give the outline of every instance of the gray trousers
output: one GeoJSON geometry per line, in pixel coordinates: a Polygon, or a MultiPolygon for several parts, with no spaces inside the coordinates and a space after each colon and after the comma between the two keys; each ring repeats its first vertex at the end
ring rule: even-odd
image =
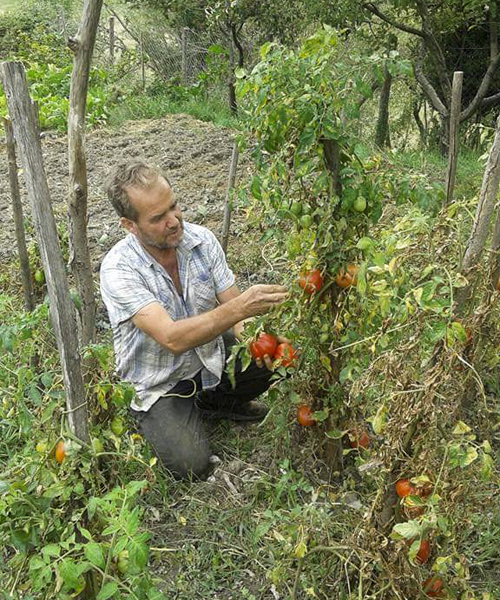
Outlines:
{"type": "MultiPolygon", "coordinates": [[[[163,464],[176,478],[199,478],[206,475],[210,467],[209,458],[211,454],[206,423],[197,405],[201,402],[204,408],[219,409],[230,409],[254,399],[270,387],[272,373],[264,367],[259,369],[253,361],[243,373],[241,369],[241,362],[237,359],[235,372],[236,386],[234,390],[225,373],[223,373],[221,381],[215,389],[201,391],[201,378],[199,373],[194,380],[180,381],[167,395],[162,397],[146,412],[130,410],[136,421],[137,427],[142,436],[148,441],[163,464]],[[196,384],[196,393],[192,395],[196,384]],[[191,396],[182,398],[178,396],[191,396]]],[[[231,346],[231,340],[225,337],[226,347],[231,346]]]]}

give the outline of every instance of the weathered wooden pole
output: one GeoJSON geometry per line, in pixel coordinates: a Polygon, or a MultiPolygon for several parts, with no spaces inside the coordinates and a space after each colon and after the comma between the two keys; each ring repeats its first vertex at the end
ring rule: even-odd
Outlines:
{"type": "Polygon", "coordinates": [[[235,186],[236,176],[239,154],[237,143],[235,140],[233,147],[228,179],[228,183],[225,200],[223,222],[222,239],[221,244],[224,251],[226,254],[228,243],[233,201],[232,198],[232,192],[235,186]]]}
{"type": "Polygon", "coordinates": [[[23,165],[28,197],[30,203],[40,250],[42,263],[46,278],[49,297],[51,320],[55,335],[61,362],[66,398],[68,421],[72,433],[81,440],[88,442],[87,410],[76,331],[76,324],[73,304],[70,297],[69,287],[62,255],[45,172],[38,128],[29,94],[24,68],[21,62],[4,62],[1,66],[1,71],[8,109],[23,165]]]}
{"type": "MultiPolygon", "coordinates": [[[[462,313],[471,295],[474,274],[477,270],[477,265],[481,257],[491,231],[491,225],[500,183],[500,118],[498,116],[495,137],[489,155],[484,174],[471,233],[465,251],[460,270],[462,275],[469,280],[467,285],[457,290],[455,297],[455,311],[458,315],[462,313]]],[[[500,233],[500,223],[495,229],[492,242],[492,248],[495,253],[498,248],[500,233]]]]}
{"type": "Polygon", "coordinates": [[[20,263],[21,277],[26,310],[31,311],[34,309],[34,304],[33,289],[25,235],[24,226],[24,218],[22,205],[19,188],[18,175],[14,136],[11,121],[7,116],[3,120],[6,137],[6,142],[8,161],[10,187],[11,191],[13,213],[18,254],[20,263]]]}
{"type": "Polygon", "coordinates": [[[110,64],[113,65],[114,63],[115,35],[115,20],[114,16],[109,16],[109,50],[110,64]]]}
{"type": "Polygon", "coordinates": [[[187,43],[189,28],[183,28],[181,38],[181,81],[182,85],[187,85],[188,81],[188,64],[187,47],[187,43]]]}
{"type": "Polygon", "coordinates": [[[453,78],[451,104],[449,122],[449,141],[448,162],[445,183],[445,189],[446,191],[444,201],[445,206],[451,203],[455,184],[456,168],[459,150],[459,133],[463,77],[463,71],[455,71],[453,78]]]}
{"type": "Polygon", "coordinates": [[[86,104],[90,66],[103,0],[85,0],[81,22],[76,36],[68,41],[68,45],[74,53],[74,57],[70,88],[68,123],[69,192],[68,205],[69,220],[70,266],[82,304],[81,319],[81,344],[85,345],[91,342],[94,336],[96,307],[93,276],[87,236],[87,210],[88,196],[87,173],[84,140],[86,104]]]}

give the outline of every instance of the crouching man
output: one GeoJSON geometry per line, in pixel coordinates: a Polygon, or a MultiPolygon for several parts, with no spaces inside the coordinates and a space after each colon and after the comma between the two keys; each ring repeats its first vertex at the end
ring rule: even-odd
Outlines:
{"type": "Polygon", "coordinates": [[[118,166],[109,176],[106,187],[109,198],[128,234],[111,249],[103,260],[100,273],[101,294],[108,312],[113,332],[116,367],[119,376],[134,386],[137,396],[130,407],[138,428],[166,467],[176,477],[203,477],[209,469],[210,450],[204,419],[214,417],[245,421],[261,420],[267,412],[266,406],[254,399],[270,387],[270,357],[242,372],[238,363],[236,371],[236,386],[233,390],[224,370],[229,348],[241,332],[243,320],[265,312],[281,303],[287,295],[287,289],[279,285],[254,285],[241,294],[214,233],[201,226],[183,221],[181,209],[168,180],[158,169],[138,161],[118,166]]]}

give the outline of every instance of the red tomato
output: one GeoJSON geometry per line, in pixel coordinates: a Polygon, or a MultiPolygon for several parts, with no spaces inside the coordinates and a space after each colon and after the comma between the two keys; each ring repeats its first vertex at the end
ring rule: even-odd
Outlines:
{"type": "Polygon", "coordinates": [[[299,275],[298,282],[299,287],[303,288],[306,294],[310,295],[318,291],[322,288],[323,284],[323,279],[319,270],[318,269],[314,269],[310,271],[299,275]]]}
{"type": "Polygon", "coordinates": [[[425,594],[429,597],[443,597],[443,593],[442,589],[443,583],[442,578],[435,576],[426,579],[423,584],[423,590],[425,594]]]}
{"type": "Polygon", "coordinates": [[[311,426],[315,424],[315,420],[312,415],[312,412],[309,406],[304,404],[297,407],[297,419],[298,423],[302,426],[311,426]]]}
{"type": "Polygon", "coordinates": [[[265,354],[272,358],[275,352],[278,345],[277,339],[273,336],[269,334],[265,333],[261,333],[256,341],[251,342],[249,346],[251,355],[253,359],[263,358],[265,354]]]}
{"type": "Polygon", "coordinates": [[[403,498],[409,495],[416,495],[416,488],[411,484],[409,479],[401,479],[396,482],[395,487],[397,495],[401,498],[403,498]]]}
{"type": "Polygon", "coordinates": [[[284,367],[295,366],[296,353],[293,347],[288,343],[285,342],[278,345],[274,354],[274,359],[280,359],[280,364],[284,367]]]}
{"type": "Polygon", "coordinates": [[[346,270],[343,269],[336,275],[335,280],[336,283],[339,287],[346,288],[352,285],[357,285],[357,275],[358,267],[350,262],[346,268],[346,270]]]}
{"type": "Polygon", "coordinates": [[[415,558],[415,562],[418,564],[424,564],[428,560],[430,553],[430,545],[428,541],[426,540],[422,540],[419,549],[415,558]]]}
{"type": "Polygon", "coordinates": [[[56,444],[55,453],[55,459],[58,463],[62,463],[65,457],[66,453],[64,442],[61,440],[56,444]]]}
{"type": "Polygon", "coordinates": [[[352,448],[356,448],[360,447],[365,449],[369,447],[371,441],[369,434],[364,430],[359,436],[355,433],[353,434],[354,438],[353,439],[349,438],[349,443],[352,448]]]}

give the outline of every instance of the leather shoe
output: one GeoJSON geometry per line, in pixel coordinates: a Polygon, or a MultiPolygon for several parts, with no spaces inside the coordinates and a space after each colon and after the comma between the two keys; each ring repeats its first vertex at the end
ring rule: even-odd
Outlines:
{"type": "Polygon", "coordinates": [[[226,419],[236,421],[247,421],[245,422],[259,421],[263,420],[267,414],[269,410],[263,403],[253,400],[246,402],[246,403],[230,407],[218,407],[220,408],[206,406],[198,399],[196,402],[196,406],[203,417],[210,419],[226,419]]]}

